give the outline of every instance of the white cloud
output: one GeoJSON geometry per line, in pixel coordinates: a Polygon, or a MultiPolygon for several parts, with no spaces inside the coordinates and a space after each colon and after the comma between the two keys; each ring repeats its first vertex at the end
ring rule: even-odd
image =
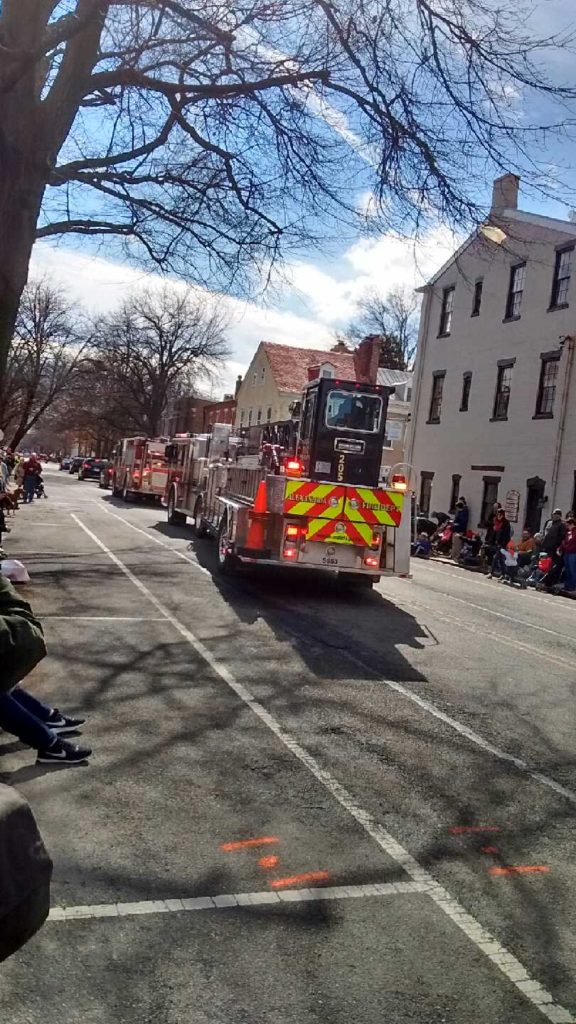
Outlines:
{"type": "MultiPolygon", "coordinates": [[[[334,265],[333,273],[310,262],[300,261],[289,264],[285,272],[287,283],[273,306],[265,306],[224,296],[219,297],[230,313],[229,337],[231,356],[219,382],[211,387],[215,396],[233,389],[237,375],[245,371],[260,340],[266,340],[284,344],[327,349],[333,344],[335,327],[343,327],[354,317],[358,301],[366,291],[375,288],[384,293],[398,287],[411,289],[421,284],[439,268],[462,241],[443,228],[436,228],[416,242],[392,233],[371,239],[358,239],[334,265]],[[300,316],[286,307],[296,300],[303,311],[300,316]]],[[[144,286],[157,286],[166,279],[157,274],[148,274],[131,266],[40,241],[33,251],[32,274],[48,274],[65,285],[75,299],[92,311],[106,313],[120,303],[131,291],[144,286]]],[[[184,287],[184,282],[173,279],[175,285],[184,287]]]]}

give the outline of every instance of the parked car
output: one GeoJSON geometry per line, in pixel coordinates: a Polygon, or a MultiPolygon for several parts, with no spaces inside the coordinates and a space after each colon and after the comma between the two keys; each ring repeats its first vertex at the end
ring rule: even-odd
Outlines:
{"type": "Polygon", "coordinates": [[[71,457],[64,457],[60,460],[59,471],[69,470],[72,461],[71,457]]]}
{"type": "Polygon", "coordinates": [[[77,473],[81,465],[85,460],[85,456],[78,456],[72,458],[68,472],[71,474],[77,473]]]}
{"type": "Polygon", "coordinates": [[[99,488],[104,489],[110,489],[112,486],[113,467],[113,462],[109,460],[104,460],[101,467],[99,482],[99,488]]]}
{"type": "Polygon", "coordinates": [[[104,460],[88,457],[83,460],[78,471],[78,480],[100,479],[100,475],[104,462],[104,460]]]}

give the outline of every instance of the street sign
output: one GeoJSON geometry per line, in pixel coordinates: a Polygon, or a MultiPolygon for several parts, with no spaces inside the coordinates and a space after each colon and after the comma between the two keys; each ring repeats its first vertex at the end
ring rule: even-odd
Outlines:
{"type": "Polygon", "coordinates": [[[518,522],[520,499],[520,491],[512,489],[507,492],[504,503],[504,507],[507,519],[512,522],[518,522]]]}

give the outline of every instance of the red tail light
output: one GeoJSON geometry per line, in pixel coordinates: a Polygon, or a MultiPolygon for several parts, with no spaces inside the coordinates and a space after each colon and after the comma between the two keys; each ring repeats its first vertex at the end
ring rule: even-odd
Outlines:
{"type": "Polygon", "coordinates": [[[391,483],[394,488],[400,491],[406,491],[408,486],[407,481],[405,476],[399,474],[397,475],[393,475],[391,483]]]}
{"type": "Polygon", "coordinates": [[[135,470],[132,475],[134,480],[139,479],[140,476],[140,472],[137,470],[135,470]]]}
{"type": "Polygon", "coordinates": [[[369,568],[379,568],[379,559],[374,556],[365,556],[364,561],[364,565],[369,568]]]}
{"type": "Polygon", "coordinates": [[[90,463],[88,462],[84,462],[83,464],[83,468],[85,469],[89,469],[90,467],[90,463]]]}
{"type": "Polygon", "coordinates": [[[288,459],[284,466],[285,471],[285,475],[295,477],[301,476],[303,470],[303,466],[301,462],[297,459],[288,459]]]}
{"type": "Polygon", "coordinates": [[[283,550],[283,557],[286,559],[293,560],[297,558],[298,551],[296,547],[286,545],[283,550]]]}

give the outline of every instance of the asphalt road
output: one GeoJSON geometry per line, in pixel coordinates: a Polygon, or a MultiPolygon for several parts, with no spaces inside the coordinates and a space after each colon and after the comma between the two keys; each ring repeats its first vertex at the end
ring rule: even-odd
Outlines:
{"type": "Polygon", "coordinates": [[[523,1024],[576,1021],[576,900],[573,825],[576,808],[575,604],[566,600],[514,590],[443,565],[416,564],[413,581],[383,581],[374,593],[351,593],[315,576],[267,571],[224,580],[216,575],[214,543],[192,540],[189,529],[168,527],[161,508],[117,502],[91,482],[47,471],[48,500],[20,510],[6,547],[27,564],[33,581],[25,590],[45,625],[50,655],[30,678],[30,689],[57,705],[89,716],[83,735],[95,750],[87,767],[35,766],[33,753],[4,735],[0,741],[2,779],[15,785],[29,798],[55,863],[51,916],[38,936],[0,969],[0,1020],[16,1024],[199,1024],[523,1024]]]}

